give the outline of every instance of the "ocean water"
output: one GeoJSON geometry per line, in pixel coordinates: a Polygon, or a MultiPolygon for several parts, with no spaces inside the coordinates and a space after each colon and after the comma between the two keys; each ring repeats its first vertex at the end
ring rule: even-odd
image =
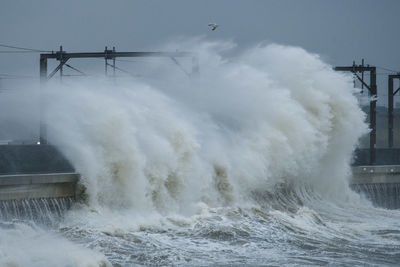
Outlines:
{"type": "Polygon", "coordinates": [[[10,211],[3,212],[0,227],[0,266],[168,266],[172,265],[195,266],[303,266],[397,266],[400,261],[400,211],[377,208],[349,188],[351,155],[362,135],[368,132],[364,114],[359,107],[351,77],[335,72],[316,55],[299,48],[273,44],[255,46],[239,52],[231,42],[195,42],[182,44],[182,50],[197,51],[201,72],[189,75],[190,64],[182,58],[180,67],[158,59],[143,67],[142,74],[134,79],[114,81],[100,78],[66,82],[62,85],[49,84],[46,93],[46,119],[49,131],[49,141],[62,151],[82,176],[81,182],[86,188],[84,199],[72,204],[67,200],[40,200],[42,204],[51,203],[50,212],[41,209],[39,217],[28,213],[35,203],[22,202],[21,214],[9,216],[10,211]],[[67,211],[65,205],[72,205],[67,211]]]}

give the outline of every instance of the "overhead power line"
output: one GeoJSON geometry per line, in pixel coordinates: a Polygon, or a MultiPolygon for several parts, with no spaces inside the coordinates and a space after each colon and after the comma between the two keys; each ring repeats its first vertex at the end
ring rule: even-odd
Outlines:
{"type": "Polygon", "coordinates": [[[384,67],[376,66],[378,68],[388,71],[397,73],[400,72],[392,69],[389,69],[384,67]]]}
{"type": "Polygon", "coordinates": [[[40,53],[36,51],[0,51],[0,53],[4,54],[5,53],[15,54],[16,53],[40,53]]]}
{"type": "Polygon", "coordinates": [[[115,59],[116,61],[125,62],[139,62],[135,60],[136,61],[132,60],[128,60],[120,59],[115,59]]]}
{"type": "MultiPolygon", "coordinates": [[[[3,47],[8,48],[21,50],[33,52],[53,52],[48,50],[43,50],[31,48],[15,46],[8,45],[4,44],[0,44],[0,47],[3,47]]],[[[3,51],[6,52],[14,52],[12,51],[3,51]]],[[[15,52],[17,52],[16,50],[15,52]]]]}
{"type": "Polygon", "coordinates": [[[3,79],[37,79],[39,78],[35,76],[21,75],[5,74],[1,74],[0,72],[0,78],[3,79]]]}
{"type": "Polygon", "coordinates": [[[112,65],[108,63],[106,63],[107,65],[116,69],[124,73],[128,74],[133,77],[140,77],[140,75],[133,74],[130,72],[120,68],[112,65]]]}
{"type": "Polygon", "coordinates": [[[65,67],[66,66],[76,71],[77,73],[78,71],[81,75],[86,76],[86,74],[78,69],[74,67],[70,66],[70,65],[65,63],[65,67]]]}

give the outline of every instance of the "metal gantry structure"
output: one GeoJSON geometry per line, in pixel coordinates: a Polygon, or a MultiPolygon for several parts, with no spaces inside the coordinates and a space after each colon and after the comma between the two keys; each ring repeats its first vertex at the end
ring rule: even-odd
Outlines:
{"type": "MultiPolygon", "coordinates": [[[[192,74],[197,73],[199,70],[197,55],[191,52],[116,52],[115,47],[110,51],[106,46],[104,51],[100,52],[88,52],[68,53],[64,51],[62,46],[60,46],[60,51],[49,53],[40,53],[40,83],[42,88],[58,71],[61,79],[63,76],[63,67],[67,66],[79,72],[82,72],[66,64],[70,59],[99,58],[105,58],[105,74],[108,75],[108,66],[112,67],[114,76],[116,68],[115,62],[117,58],[147,57],[154,57],[169,58],[179,65],[177,59],[184,57],[192,59],[192,74]],[[58,65],[48,76],[48,59],[54,59],[60,62],[58,65]],[[111,59],[112,64],[107,62],[111,59]]],[[[47,128],[44,119],[44,107],[45,103],[41,103],[40,126],[40,144],[47,144],[47,128]]]]}
{"type": "Polygon", "coordinates": [[[394,79],[398,79],[400,83],[400,73],[396,73],[398,74],[394,74],[388,75],[388,146],[389,148],[393,148],[393,130],[394,126],[393,124],[394,118],[393,114],[394,106],[394,97],[396,94],[400,89],[400,87],[394,91],[394,79]]]}
{"type": "Polygon", "coordinates": [[[369,125],[371,130],[370,133],[370,146],[369,150],[370,154],[369,163],[370,165],[374,165],[376,161],[375,157],[376,139],[376,108],[377,94],[376,71],[376,67],[367,65],[365,66],[363,60],[361,65],[356,65],[354,61],[352,66],[338,66],[333,69],[339,71],[343,71],[352,72],[357,79],[361,82],[362,86],[368,88],[369,94],[372,98],[370,102],[369,115],[370,120],[369,125]],[[369,72],[370,80],[368,85],[364,80],[364,72],[369,72]],[[361,73],[361,77],[357,74],[361,73]]]}

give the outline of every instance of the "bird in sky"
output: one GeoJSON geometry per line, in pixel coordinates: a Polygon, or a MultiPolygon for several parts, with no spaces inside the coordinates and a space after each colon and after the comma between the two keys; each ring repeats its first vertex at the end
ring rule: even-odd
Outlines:
{"type": "Polygon", "coordinates": [[[214,23],[209,23],[208,26],[210,26],[212,31],[216,30],[216,28],[220,25],[218,25],[214,23]]]}

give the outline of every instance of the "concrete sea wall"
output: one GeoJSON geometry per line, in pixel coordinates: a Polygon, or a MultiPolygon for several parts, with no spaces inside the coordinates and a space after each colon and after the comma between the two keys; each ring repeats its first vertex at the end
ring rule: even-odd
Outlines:
{"type": "Polygon", "coordinates": [[[76,173],[52,173],[50,174],[27,174],[5,175],[0,175],[0,200],[24,199],[43,198],[50,198],[69,197],[76,198],[77,194],[77,183],[79,179],[79,175],[76,173]]]}
{"type": "Polygon", "coordinates": [[[355,191],[365,195],[366,198],[370,199],[375,206],[391,209],[400,209],[400,165],[381,165],[377,166],[361,166],[353,167],[353,178],[351,182],[351,186],[355,191]]]}
{"type": "MultiPolygon", "coordinates": [[[[72,166],[56,148],[50,145],[0,145],[0,201],[7,200],[33,199],[54,198],[76,198],[83,191],[77,188],[79,177],[72,166]]],[[[400,209],[400,165],[383,165],[371,166],[366,165],[352,167],[353,174],[353,178],[351,182],[351,187],[356,191],[364,195],[368,198],[377,206],[393,209],[400,209]]],[[[388,153],[380,151],[386,156],[378,157],[383,159],[387,156],[397,162],[400,154],[396,151],[388,153]]],[[[358,158],[361,163],[363,158],[367,158],[367,153],[365,152],[358,152],[358,158]]],[[[388,158],[384,160],[388,163],[388,158]]]]}
{"type": "Polygon", "coordinates": [[[58,150],[54,146],[48,145],[0,145],[0,200],[30,199],[39,198],[56,198],[69,197],[76,198],[77,192],[76,188],[79,177],[72,166],[58,150]]]}

